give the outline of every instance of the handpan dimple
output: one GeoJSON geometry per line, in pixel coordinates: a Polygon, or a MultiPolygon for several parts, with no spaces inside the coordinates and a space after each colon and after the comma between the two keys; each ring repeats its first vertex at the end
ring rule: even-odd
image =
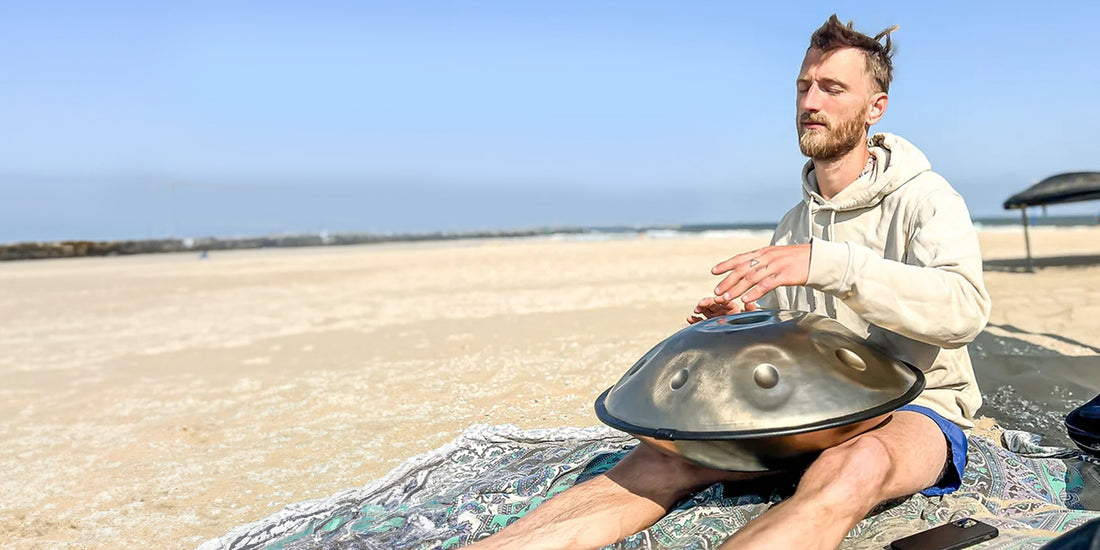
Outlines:
{"type": "Polygon", "coordinates": [[[759,387],[767,389],[775,387],[779,381],[779,374],[775,366],[768,363],[762,363],[753,370],[753,380],[759,387]]]}
{"type": "Polygon", "coordinates": [[[864,371],[867,369],[867,365],[857,353],[845,348],[841,348],[836,351],[837,357],[846,365],[859,371],[864,371]]]}
{"type": "Polygon", "coordinates": [[[670,381],[670,387],[674,390],[680,389],[686,382],[689,376],[689,371],[686,369],[682,369],[676,373],[670,381]]]}

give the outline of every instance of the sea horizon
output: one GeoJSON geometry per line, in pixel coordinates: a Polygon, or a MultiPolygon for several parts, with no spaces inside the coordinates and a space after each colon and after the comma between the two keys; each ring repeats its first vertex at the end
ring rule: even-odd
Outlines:
{"type": "MultiPolygon", "coordinates": [[[[41,241],[0,242],[0,261],[12,260],[182,252],[206,252],[218,250],[320,246],[488,239],[545,238],[567,240],[599,240],[640,237],[662,239],[694,237],[727,238],[771,235],[777,223],[748,222],[744,223],[629,224],[609,225],[548,225],[503,229],[445,230],[428,231],[336,232],[326,231],[223,235],[94,240],[66,239],[41,241]]],[[[1097,226],[1100,222],[1100,216],[1078,215],[1032,215],[1028,222],[1030,226],[1064,228],[1097,226]]],[[[973,218],[974,226],[980,231],[1015,231],[1023,227],[1022,219],[1016,215],[973,218]]]]}

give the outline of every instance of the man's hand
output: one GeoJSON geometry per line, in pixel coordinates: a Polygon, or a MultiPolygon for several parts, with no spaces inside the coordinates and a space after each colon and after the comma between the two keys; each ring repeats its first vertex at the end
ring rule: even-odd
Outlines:
{"type": "Polygon", "coordinates": [[[746,304],[754,302],[770,291],[781,286],[798,286],[805,285],[808,278],[811,250],[811,244],[771,246],[735,256],[714,266],[711,271],[715,275],[728,274],[718,285],[715,290],[715,304],[728,304],[739,298],[746,304]]]}
{"type": "Polygon", "coordinates": [[[743,309],[737,300],[718,302],[716,297],[708,297],[701,300],[694,310],[693,315],[687,316],[687,323],[692,324],[716,317],[738,313],[745,311],[753,311],[757,310],[757,305],[753,302],[746,302],[743,309]]]}

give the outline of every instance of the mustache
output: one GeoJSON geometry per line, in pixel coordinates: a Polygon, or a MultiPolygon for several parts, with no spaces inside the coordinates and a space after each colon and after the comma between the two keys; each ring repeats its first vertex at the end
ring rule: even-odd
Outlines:
{"type": "Polygon", "coordinates": [[[809,112],[802,112],[799,118],[800,123],[810,123],[821,124],[827,127],[831,127],[828,119],[822,115],[809,112]]]}

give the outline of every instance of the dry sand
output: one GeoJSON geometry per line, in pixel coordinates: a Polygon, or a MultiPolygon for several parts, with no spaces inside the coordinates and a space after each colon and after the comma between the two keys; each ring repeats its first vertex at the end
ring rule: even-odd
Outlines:
{"type": "MultiPolygon", "coordinates": [[[[591,401],[652,345],[681,327],[689,308],[714,286],[707,268],[730,255],[766,244],[766,238],[625,238],[600,241],[534,239],[220,252],[203,261],[190,254],[0,263],[0,541],[12,548],[188,548],[293,503],[365,484],[411,456],[438,447],[475,422],[540,427],[595,425],[591,401]]],[[[985,273],[995,303],[989,332],[1001,331],[1068,355],[1093,355],[1100,346],[1100,259],[1081,266],[1047,268],[1036,274],[995,271],[985,273]]],[[[1034,230],[1033,249],[1044,256],[1100,254],[1100,228],[1034,230]]],[[[1022,233],[1017,229],[982,232],[983,254],[993,261],[1023,257],[1022,233]]]]}

